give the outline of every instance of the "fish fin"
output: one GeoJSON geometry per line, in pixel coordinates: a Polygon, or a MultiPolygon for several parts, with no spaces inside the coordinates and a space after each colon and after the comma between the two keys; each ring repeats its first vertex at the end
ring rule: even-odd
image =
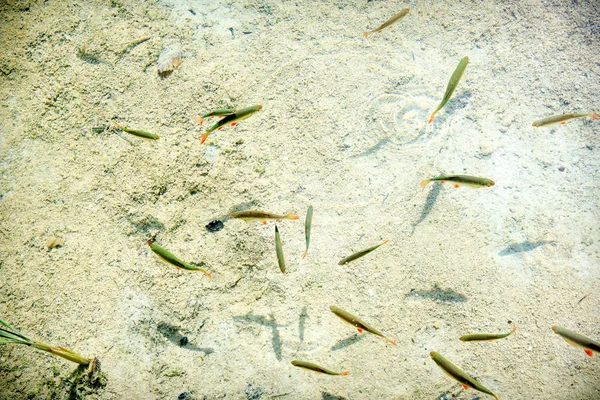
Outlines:
{"type": "Polygon", "coordinates": [[[584,352],[590,357],[594,356],[593,355],[593,352],[592,351],[588,349],[584,349],[584,352]]]}
{"type": "Polygon", "coordinates": [[[515,324],[513,328],[510,332],[510,334],[513,334],[516,330],[517,328],[515,324]]]}
{"type": "Polygon", "coordinates": [[[286,219],[294,220],[298,220],[300,217],[296,215],[292,212],[291,212],[286,215],[286,219]]]}
{"type": "Polygon", "coordinates": [[[566,121],[564,121],[559,124],[564,125],[566,124],[566,121]]]}
{"type": "Polygon", "coordinates": [[[194,117],[193,116],[192,120],[198,122],[200,125],[201,127],[203,124],[203,118],[198,116],[194,117]]]}
{"type": "Polygon", "coordinates": [[[423,188],[421,189],[424,190],[427,185],[432,181],[428,179],[426,180],[421,181],[419,185],[423,188]]]}
{"type": "Polygon", "coordinates": [[[459,188],[461,186],[457,183],[456,183],[452,186],[455,188],[459,188]]]}
{"type": "Polygon", "coordinates": [[[432,123],[437,112],[436,110],[435,112],[433,112],[429,119],[428,124],[431,124],[432,123]]]}
{"type": "Polygon", "coordinates": [[[599,120],[600,118],[599,119],[599,114],[591,114],[590,117],[595,120],[599,120]]]}
{"type": "Polygon", "coordinates": [[[233,124],[232,122],[230,126],[235,127],[238,123],[237,122],[233,122],[233,124]]]}
{"type": "Polygon", "coordinates": [[[444,184],[446,181],[445,180],[441,180],[440,182],[439,180],[440,184],[444,184]]]}
{"type": "Polygon", "coordinates": [[[382,31],[383,30],[378,30],[377,33],[381,33],[382,31]]]}
{"type": "Polygon", "coordinates": [[[392,27],[393,26],[389,26],[388,29],[391,29],[392,27]]]}
{"type": "Polygon", "coordinates": [[[221,127],[217,128],[217,130],[222,130],[223,129],[222,125],[221,127]]]}
{"type": "Polygon", "coordinates": [[[361,335],[363,332],[364,331],[360,328],[357,328],[358,331],[361,335]]]}
{"type": "Polygon", "coordinates": [[[343,372],[339,375],[344,376],[348,376],[350,372],[348,371],[344,371],[346,372],[343,372]]]}
{"type": "Polygon", "coordinates": [[[365,34],[364,32],[364,37],[365,39],[368,38],[368,37],[370,33],[371,32],[366,32],[365,34]]]}
{"type": "Polygon", "coordinates": [[[267,225],[267,221],[265,220],[263,220],[262,223],[263,225],[267,225]]]}
{"type": "Polygon", "coordinates": [[[462,384],[462,387],[466,390],[468,390],[470,388],[466,385],[462,384]]]}
{"type": "Polygon", "coordinates": [[[203,144],[206,140],[208,137],[208,133],[205,133],[202,137],[201,135],[201,139],[200,144],[203,144]]]}

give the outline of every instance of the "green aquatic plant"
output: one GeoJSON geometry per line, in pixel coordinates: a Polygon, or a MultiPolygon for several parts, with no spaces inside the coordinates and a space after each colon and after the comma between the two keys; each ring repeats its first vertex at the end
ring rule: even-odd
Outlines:
{"type": "Polygon", "coordinates": [[[73,362],[83,365],[88,365],[95,360],[83,357],[72,351],[61,347],[54,347],[32,339],[28,337],[12,327],[4,321],[0,319],[0,344],[12,343],[30,346],[40,350],[45,351],[73,362]]]}

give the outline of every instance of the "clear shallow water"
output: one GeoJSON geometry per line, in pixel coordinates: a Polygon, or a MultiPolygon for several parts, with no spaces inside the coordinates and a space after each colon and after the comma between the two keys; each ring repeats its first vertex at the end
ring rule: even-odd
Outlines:
{"type": "MultiPolygon", "coordinates": [[[[429,351],[438,351],[504,398],[595,398],[597,364],[554,334],[549,327],[558,324],[598,339],[598,301],[594,294],[598,277],[598,124],[585,119],[547,130],[530,127],[534,119],[566,112],[595,112],[598,89],[598,10],[596,4],[417,2],[408,17],[392,29],[364,40],[362,34],[398,11],[401,3],[375,2],[249,3],[200,2],[35,4],[4,5],[1,67],[2,247],[0,317],[32,336],[101,359],[108,385],[89,391],[88,398],[174,398],[187,391],[194,398],[244,398],[262,390],[261,398],[436,398],[444,394],[465,400],[477,395],[463,391],[430,360],[429,351]],[[294,211],[303,217],[309,203],[316,209],[308,260],[300,260],[304,247],[303,220],[279,223],[288,267],[285,276],[278,272],[272,226],[227,220],[223,230],[211,234],[203,226],[238,206],[280,212],[294,211]],[[199,145],[200,127],[191,118],[214,108],[248,106],[262,103],[263,111],[233,128],[224,128],[199,145]],[[432,186],[421,192],[418,182],[441,173],[461,173],[494,179],[494,188],[474,190],[432,186]],[[145,243],[155,233],[160,244],[190,263],[205,263],[213,278],[178,271],[157,259],[145,243]],[[357,314],[398,342],[397,348],[371,335],[358,335],[327,310],[333,304],[357,314]],[[452,99],[430,126],[426,124],[459,60],[467,54],[471,61],[452,99]],[[170,76],[158,77],[155,64],[161,49],[180,42],[184,61],[170,76]],[[94,133],[92,128],[117,123],[158,133],[162,139],[150,142],[109,131],[94,133]],[[503,341],[470,345],[457,340],[465,332],[507,332],[516,323],[518,332],[503,341]],[[296,358],[351,372],[348,377],[319,376],[290,366],[296,358]],[[387,239],[391,243],[345,267],[336,266],[341,258],[387,239]],[[64,246],[47,251],[46,242],[51,237],[65,238],[64,246]],[[124,52],[132,41],[147,36],[152,38],[124,52]],[[90,58],[77,56],[83,45],[90,58]],[[191,345],[177,344],[184,335],[191,345]]],[[[67,380],[75,365],[25,348],[3,346],[0,350],[0,393],[8,398],[68,396],[67,380]]]]}

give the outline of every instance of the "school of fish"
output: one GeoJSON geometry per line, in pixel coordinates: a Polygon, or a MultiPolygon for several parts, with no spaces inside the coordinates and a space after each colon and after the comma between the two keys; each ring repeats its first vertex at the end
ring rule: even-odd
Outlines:
{"type": "MultiPolygon", "coordinates": [[[[261,104],[241,109],[229,108],[216,109],[194,118],[201,126],[206,118],[217,117],[221,119],[210,127],[201,137],[200,143],[203,144],[211,133],[222,130],[226,125],[234,126],[262,110],[261,104]]],[[[486,394],[498,400],[498,396],[489,389],[437,352],[433,351],[429,355],[442,371],[462,385],[465,389],[470,388],[486,394]]],[[[423,189],[432,182],[443,183],[447,182],[455,188],[463,186],[473,188],[490,188],[496,184],[492,179],[467,175],[447,175],[443,174],[421,181],[420,185],[423,189]]],[[[435,117],[451,99],[461,80],[469,63],[469,57],[464,56],[460,61],[451,76],[441,101],[432,113],[426,124],[432,124],[435,117]]],[[[357,329],[359,333],[367,332],[383,339],[394,346],[398,346],[397,342],[389,338],[376,328],[350,313],[336,306],[330,306],[331,312],[341,320],[357,329]]],[[[268,221],[299,220],[298,216],[293,213],[277,214],[260,210],[243,210],[231,213],[230,217],[248,222],[257,221],[266,225],[268,221]]],[[[600,344],[582,335],[555,325],[552,330],[572,346],[584,349],[585,353],[591,357],[593,352],[600,352],[600,344]]],[[[586,113],[565,114],[543,118],[532,123],[532,127],[544,127],[556,124],[564,124],[570,120],[588,117],[598,121],[598,114],[586,113]]],[[[210,278],[210,274],[201,268],[183,262],[161,247],[149,241],[152,250],[162,259],[180,269],[201,271],[210,278]]],[[[507,333],[484,333],[466,334],[459,338],[461,342],[488,342],[509,337],[516,331],[516,325],[507,333]]],[[[336,372],[309,361],[294,360],[290,363],[298,368],[331,376],[349,376],[349,371],[336,372]]],[[[365,38],[374,33],[381,33],[384,29],[389,28],[403,20],[410,12],[411,8],[405,8],[374,29],[363,34],[365,38]]],[[[280,271],[286,274],[286,267],[279,227],[275,224],[275,252],[280,271]]],[[[390,241],[386,240],[378,244],[356,252],[340,260],[338,265],[342,266],[363,257],[390,241]]],[[[313,208],[311,204],[307,210],[305,221],[305,240],[306,244],[302,259],[307,258],[311,237],[311,230],[313,218],[313,208]]],[[[125,131],[142,137],[156,139],[158,136],[118,127],[125,131]]]]}
{"type": "MultiPolygon", "coordinates": [[[[267,224],[269,220],[274,222],[274,258],[282,275],[288,272],[284,255],[284,248],[280,229],[288,221],[295,221],[301,218],[292,212],[279,214],[261,210],[247,209],[230,213],[229,217],[237,220],[267,224]]],[[[264,110],[262,105],[255,105],[244,108],[216,108],[194,118],[202,129],[204,120],[208,118],[219,118],[219,120],[207,129],[200,137],[200,144],[204,144],[211,134],[223,130],[227,125],[232,127],[264,110]]],[[[471,388],[498,400],[498,396],[488,388],[436,351],[431,351],[429,355],[431,359],[443,372],[456,381],[465,389],[471,388]]],[[[495,182],[488,178],[468,175],[452,174],[441,174],[421,181],[419,185],[423,190],[430,184],[449,184],[453,187],[488,188],[495,186],[495,182]]],[[[382,340],[394,346],[399,346],[397,341],[361,318],[337,306],[332,305],[328,308],[335,317],[354,328],[361,334],[365,332],[373,335],[373,339],[382,340]]],[[[469,56],[464,56],[458,63],[448,82],[446,89],[441,101],[424,123],[432,124],[436,116],[451,99],[464,75],[469,64],[469,56]]],[[[582,349],[591,358],[594,352],[600,352],[600,343],[581,334],[560,326],[551,326],[552,331],[561,337],[571,346],[582,349]]],[[[211,274],[199,266],[187,263],[156,243],[154,237],[147,242],[151,250],[158,258],[182,271],[198,271],[211,279],[211,274]]],[[[545,117],[533,122],[532,127],[539,128],[565,124],[571,120],[589,118],[599,121],[599,114],[589,113],[573,113],[545,117]]],[[[505,339],[514,334],[517,328],[515,324],[509,332],[501,333],[478,333],[466,334],[457,339],[462,342],[491,342],[496,340],[505,339]]],[[[319,365],[311,361],[291,360],[291,365],[297,368],[330,376],[349,376],[349,371],[335,371],[319,365]]],[[[366,40],[373,33],[380,33],[409,18],[411,7],[403,9],[377,27],[363,34],[366,40]]],[[[368,259],[375,256],[369,255],[390,240],[383,240],[374,245],[352,253],[339,261],[338,266],[345,268],[347,264],[363,258],[368,259]]],[[[305,235],[305,247],[301,257],[306,260],[309,250],[313,218],[313,206],[309,205],[306,212],[304,231],[305,235]]],[[[123,127],[116,125],[116,129],[141,138],[155,140],[159,139],[158,135],[145,131],[123,127]]],[[[489,365],[490,370],[505,368],[501,365],[489,365]]],[[[366,316],[369,321],[376,318],[366,316]]]]}

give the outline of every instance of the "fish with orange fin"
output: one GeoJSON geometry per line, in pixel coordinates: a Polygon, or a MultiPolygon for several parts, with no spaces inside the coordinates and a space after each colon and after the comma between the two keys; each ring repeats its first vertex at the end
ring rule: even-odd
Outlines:
{"type": "Polygon", "coordinates": [[[495,185],[495,182],[489,179],[485,178],[471,176],[465,175],[442,175],[424,180],[419,184],[424,190],[427,185],[431,182],[435,182],[436,181],[441,183],[450,182],[454,188],[465,186],[473,188],[477,188],[490,187],[495,185]]]}
{"type": "Polygon", "coordinates": [[[599,120],[600,114],[563,114],[549,117],[534,121],[531,126],[537,127],[550,126],[550,125],[559,124],[564,125],[568,120],[586,117],[589,117],[595,120],[599,120]]]}
{"type": "Polygon", "coordinates": [[[337,316],[345,322],[357,328],[358,332],[362,334],[364,330],[365,331],[375,335],[384,338],[388,342],[396,346],[397,346],[397,342],[388,338],[381,332],[375,328],[361,320],[356,316],[338,307],[334,306],[330,306],[330,310],[337,316]]]}
{"type": "Polygon", "coordinates": [[[585,353],[590,357],[592,357],[594,352],[600,353],[600,343],[597,342],[582,335],[559,326],[553,326],[552,329],[555,333],[561,336],[567,343],[576,348],[583,348],[585,353]]]}
{"type": "Polygon", "coordinates": [[[498,397],[487,388],[452,363],[437,352],[431,352],[430,355],[432,359],[446,374],[460,383],[466,391],[470,387],[481,392],[488,394],[498,400],[498,397]]]}
{"type": "Polygon", "coordinates": [[[323,374],[335,376],[349,376],[349,371],[340,372],[336,372],[320,366],[316,364],[309,362],[298,360],[293,360],[291,363],[293,366],[312,371],[323,374]]]}
{"type": "Polygon", "coordinates": [[[231,114],[235,113],[236,110],[231,108],[227,108],[225,109],[218,109],[203,115],[202,116],[194,117],[193,120],[197,122],[202,126],[203,124],[203,120],[207,118],[218,117],[222,118],[231,114]]]}
{"type": "Polygon", "coordinates": [[[475,334],[463,335],[458,339],[464,342],[469,342],[473,341],[476,342],[487,341],[491,342],[494,340],[505,338],[509,336],[516,331],[516,324],[511,331],[507,333],[503,334],[489,334],[485,333],[475,334]]]}
{"type": "Polygon", "coordinates": [[[410,6],[397,14],[393,16],[377,28],[368,32],[365,33],[364,36],[366,38],[371,34],[377,32],[377,33],[381,33],[385,28],[390,28],[391,30],[392,25],[396,23],[406,16],[411,10],[410,6]]]}
{"type": "Polygon", "coordinates": [[[267,224],[267,220],[271,220],[280,221],[284,219],[294,220],[298,220],[300,218],[292,212],[285,215],[280,215],[258,210],[245,210],[245,211],[232,212],[231,217],[238,219],[241,219],[247,222],[256,221],[260,221],[264,224],[267,224]]]}
{"type": "Polygon", "coordinates": [[[192,265],[181,260],[165,249],[155,243],[153,239],[147,241],[152,251],[164,261],[174,266],[179,270],[184,269],[182,270],[199,271],[205,274],[209,278],[211,278],[211,274],[202,268],[192,265]]]}
{"type": "Polygon", "coordinates": [[[227,125],[236,126],[238,122],[246,119],[253,115],[262,109],[262,105],[258,105],[246,108],[234,112],[225,116],[206,131],[201,137],[201,145],[205,142],[209,135],[216,130],[220,130],[227,125]]]}
{"type": "Polygon", "coordinates": [[[446,91],[442,100],[436,109],[432,114],[429,119],[428,124],[432,123],[434,119],[436,114],[443,108],[450,99],[453,93],[458,85],[469,62],[469,57],[464,57],[459,63],[452,75],[447,86],[446,91]]]}

